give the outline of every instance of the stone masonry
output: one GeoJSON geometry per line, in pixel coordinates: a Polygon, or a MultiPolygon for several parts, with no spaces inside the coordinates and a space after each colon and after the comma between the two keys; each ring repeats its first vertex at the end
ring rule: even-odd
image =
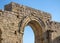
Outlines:
{"type": "MultiPolygon", "coordinates": [[[[60,23],[53,21],[51,21],[51,15],[49,13],[45,12],[35,9],[22,5],[17,4],[17,3],[12,2],[9,4],[5,5],[4,10],[5,11],[0,10],[0,43],[23,43],[24,27],[26,27],[24,26],[30,25],[33,29],[35,36],[35,43],[60,43],[60,23]]],[[[29,35],[29,37],[30,37],[30,36],[29,35]]]]}

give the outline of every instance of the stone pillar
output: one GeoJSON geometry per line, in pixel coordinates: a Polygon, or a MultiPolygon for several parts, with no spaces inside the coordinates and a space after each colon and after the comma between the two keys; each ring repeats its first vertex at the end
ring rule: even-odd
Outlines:
{"type": "Polygon", "coordinates": [[[20,32],[19,37],[19,42],[22,43],[23,43],[23,32],[20,32]]]}
{"type": "Polygon", "coordinates": [[[52,43],[52,34],[53,30],[47,30],[47,35],[48,43],[52,43]]]}

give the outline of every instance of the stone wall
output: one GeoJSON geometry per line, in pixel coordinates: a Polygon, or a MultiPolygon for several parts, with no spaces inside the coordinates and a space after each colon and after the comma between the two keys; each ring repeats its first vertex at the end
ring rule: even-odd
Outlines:
{"type": "Polygon", "coordinates": [[[53,22],[52,20],[51,25],[51,30],[53,30],[52,35],[52,37],[53,43],[60,43],[60,23],[56,22],[53,22]]]}
{"type": "Polygon", "coordinates": [[[59,31],[60,31],[60,27],[59,26],[60,26],[60,23],[54,22],[54,21],[51,21],[51,15],[48,13],[35,9],[26,6],[20,5],[12,2],[10,4],[5,5],[4,11],[0,11],[0,43],[23,43],[22,38],[23,37],[23,33],[25,32],[21,30],[25,30],[23,29],[25,25],[26,26],[26,24],[28,24],[31,25],[33,28],[36,28],[36,31],[35,32],[37,35],[36,35],[36,39],[35,38],[36,42],[35,43],[57,43],[57,42],[60,43],[59,41],[60,39],[58,37],[60,37],[60,34],[59,34],[60,32],[59,31]],[[36,21],[36,22],[34,22],[34,23],[33,22],[29,22],[29,21],[36,21]],[[40,34],[42,37],[39,36],[40,34]],[[39,32],[36,32],[36,31],[39,31],[39,32]],[[38,23],[36,23],[37,21],[38,23]],[[36,23],[36,25],[34,25],[36,23]],[[38,30],[37,28],[39,28],[38,30]],[[57,37],[58,39],[56,39],[57,37]],[[40,24],[40,27],[39,27],[40,24]],[[41,29],[41,28],[43,28],[41,29]],[[40,39],[39,38],[40,37],[40,39]],[[33,24],[32,24],[33,23],[33,24]],[[35,27],[34,26],[35,26],[35,27]],[[37,33],[38,33],[38,34],[37,33]],[[39,37],[38,37],[39,36],[39,37]],[[56,41],[55,41],[56,40],[56,41]]]}

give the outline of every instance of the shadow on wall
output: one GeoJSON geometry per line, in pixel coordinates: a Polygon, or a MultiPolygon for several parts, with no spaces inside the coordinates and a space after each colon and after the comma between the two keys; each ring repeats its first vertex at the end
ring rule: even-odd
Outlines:
{"type": "Polygon", "coordinates": [[[44,43],[60,43],[60,36],[56,37],[53,41],[51,38],[53,38],[51,36],[53,31],[47,30],[48,31],[44,32],[43,37],[44,37],[44,41],[43,39],[44,43]]]}
{"type": "Polygon", "coordinates": [[[1,39],[2,32],[0,28],[0,43],[2,43],[2,37],[1,39]]]}
{"type": "Polygon", "coordinates": [[[53,40],[53,43],[60,43],[60,36],[56,38],[53,40]]]}
{"type": "Polygon", "coordinates": [[[43,43],[51,43],[52,41],[51,36],[51,32],[53,31],[48,30],[47,31],[43,33],[43,37],[44,37],[43,43]]]}
{"type": "Polygon", "coordinates": [[[60,36],[55,38],[56,39],[52,40],[52,33],[56,31],[53,30],[48,30],[44,32],[43,35],[44,41],[43,39],[44,43],[60,43],[60,36]]]}

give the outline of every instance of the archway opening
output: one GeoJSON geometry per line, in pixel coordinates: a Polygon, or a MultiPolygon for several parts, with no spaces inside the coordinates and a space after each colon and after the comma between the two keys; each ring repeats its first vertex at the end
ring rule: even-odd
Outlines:
{"type": "Polygon", "coordinates": [[[32,29],[28,24],[24,29],[23,41],[23,43],[34,43],[35,41],[35,37],[34,33],[32,29]]]}
{"type": "MultiPolygon", "coordinates": [[[[42,34],[43,34],[42,31],[43,33],[42,28],[39,21],[31,20],[33,21],[26,22],[23,24],[21,28],[23,28],[19,31],[23,33],[22,36],[23,36],[24,36],[24,32],[25,28],[27,25],[31,26],[34,33],[35,39],[34,43],[43,43],[42,34]]],[[[21,40],[21,41],[22,42],[24,40],[21,40]]],[[[23,39],[24,37],[21,38],[23,39]]],[[[27,38],[25,39],[27,40],[27,38]]],[[[28,39],[29,39],[29,38],[28,37],[28,39]]],[[[31,43],[32,42],[30,42],[30,43],[31,43]]],[[[26,41],[26,42],[27,42],[27,41],[26,41]]],[[[29,42],[28,42],[28,43],[29,43],[29,42]]]]}

